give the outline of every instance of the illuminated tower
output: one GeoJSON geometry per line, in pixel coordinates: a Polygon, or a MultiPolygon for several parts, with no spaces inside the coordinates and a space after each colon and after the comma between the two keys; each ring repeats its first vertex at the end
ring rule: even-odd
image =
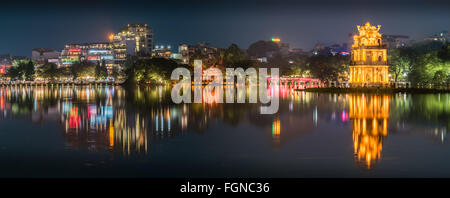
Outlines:
{"type": "Polygon", "coordinates": [[[388,84],[388,76],[387,53],[386,46],[382,44],[382,36],[379,32],[381,25],[373,26],[368,22],[362,26],[357,26],[360,35],[353,35],[354,42],[351,49],[350,78],[350,82],[352,86],[382,86],[388,84]]]}

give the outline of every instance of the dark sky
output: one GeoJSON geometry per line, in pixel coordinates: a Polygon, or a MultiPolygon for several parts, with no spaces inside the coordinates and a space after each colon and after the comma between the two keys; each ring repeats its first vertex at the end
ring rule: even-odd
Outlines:
{"type": "Polygon", "coordinates": [[[260,40],[268,40],[273,36],[280,36],[282,41],[290,43],[291,48],[301,48],[309,50],[317,43],[330,44],[348,42],[348,34],[356,31],[356,25],[369,21],[373,24],[382,24],[381,32],[385,34],[396,34],[409,35],[412,39],[419,40],[427,35],[450,29],[450,1],[438,0],[424,1],[420,0],[366,1],[341,0],[331,1],[324,0],[306,1],[258,0],[198,1],[136,1],[132,0],[122,1],[90,1],[80,0],[63,3],[59,1],[40,1],[30,2],[17,0],[6,2],[0,2],[0,54],[9,53],[16,55],[31,56],[31,49],[41,47],[52,48],[60,51],[66,43],[105,41],[108,33],[117,31],[128,23],[148,23],[154,30],[155,44],[177,46],[179,42],[194,43],[202,41],[208,42],[215,46],[224,47],[234,43],[245,49],[253,42],[260,40]]]}

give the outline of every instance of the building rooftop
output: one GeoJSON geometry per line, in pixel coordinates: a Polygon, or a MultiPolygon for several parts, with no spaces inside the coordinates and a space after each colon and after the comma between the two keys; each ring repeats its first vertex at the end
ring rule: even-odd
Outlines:
{"type": "Polygon", "coordinates": [[[33,49],[32,50],[32,51],[36,51],[41,53],[46,52],[54,52],[55,50],[47,48],[35,48],[33,49]]]}

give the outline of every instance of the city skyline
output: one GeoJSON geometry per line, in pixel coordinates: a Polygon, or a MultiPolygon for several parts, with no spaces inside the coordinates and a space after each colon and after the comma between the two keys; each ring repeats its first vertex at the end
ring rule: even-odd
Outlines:
{"type": "Polygon", "coordinates": [[[0,176],[5,182],[4,189],[22,188],[34,193],[43,191],[47,194],[57,190],[92,195],[93,190],[104,196],[109,192],[131,195],[139,191],[150,195],[173,194],[177,197],[194,196],[229,197],[238,194],[275,197],[280,193],[299,194],[320,194],[324,191],[335,194],[351,188],[345,195],[356,194],[353,189],[363,189],[368,192],[414,192],[418,189],[428,193],[445,189],[450,172],[450,71],[450,0],[146,0],[82,0],[72,1],[50,0],[6,0],[0,3],[0,138],[0,176]]]}
{"type": "Polygon", "coordinates": [[[215,46],[224,48],[235,42],[244,50],[252,43],[259,40],[268,40],[274,36],[280,37],[283,42],[290,43],[291,48],[312,49],[316,43],[331,44],[351,43],[347,34],[357,32],[355,24],[362,24],[368,21],[374,24],[382,24],[382,34],[391,34],[408,35],[413,40],[421,40],[431,34],[448,29],[450,22],[446,19],[450,18],[448,2],[436,1],[426,2],[417,0],[415,4],[409,4],[405,1],[397,1],[387,4],[387,0],[364,5],[355,1],[343,1],[339,4],[328,1],[327,6],[320,5],[322,1],[312,3],[284,1],[280,2],[264,1],[255,5],[254,1],[238,2],[228,2],[218,1],[212,2],[196,1],[189,3],[179,1],[159,2],[144,2],[126,3],[122,1],[117,1],[71,4],[54,2],[45,6],[28,2],[24,5],[18,6],[20,2],[7,2],[0,9],[2,17],[0,21],[4,28],[0,34],[3,38],[1,43],[0,54],[10,54],[30,57],[32,48],[50,48],[59,51],[68,43],[77,43],[100,42],[108,40],[108,34],[116,32],[125,25],[131,23],[147,23],[154,31],[154,44],[176,46],[180,43],[194,44],[200,42],[207,42],[215,46]],[[239,6],[233,7],[234,3],[239,6]]]}

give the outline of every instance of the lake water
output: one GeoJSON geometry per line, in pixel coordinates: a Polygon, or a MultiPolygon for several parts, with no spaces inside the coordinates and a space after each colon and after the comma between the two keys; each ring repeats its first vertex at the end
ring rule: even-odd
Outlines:
{"type": "Polygon", "coordinates": [[[0,177],[214,177],[450,177],[450,146],[447,135],[450,125],[450,107],[449,94],[404,94],[382,95],[358,94],[334,94],[299,92],[287,89],[280,89],[280,107],[278,113],[273,115],[260,115],[260,104],[172,104],[169,87],[149,87],[127,90],[119,86],[41,87],[12,86],[0,88],[0,177]]]}

